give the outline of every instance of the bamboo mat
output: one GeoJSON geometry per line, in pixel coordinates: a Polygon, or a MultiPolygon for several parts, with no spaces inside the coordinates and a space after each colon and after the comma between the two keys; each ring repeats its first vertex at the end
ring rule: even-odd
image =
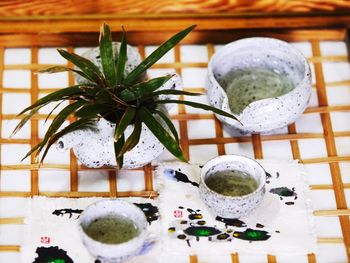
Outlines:
{"type": "MultiPolygon", "coordinates": [[[[230,137],[219,121],[211,114],[201,111],[193,111],[182,104],[172,111],[172,118],[178,129],[184,154],[192,161],[205,161],[214,156],[231,153],[250,155],[256,158],[289,158],[298,159],[313,171],[325,170],[323,174],[311,174],[311,188],[316,201],[315,216],[320,222],[320,228],[335,227],[334,231],[326,230],[319,235],[320,255],[311,254],[300,257],[291,257],[286,258],[267,255],[258,259],[251,255],[232,254],[228,262],[270,262],[339,262],[347,262],[350,258],[350,210],[347,206],[350,202],[350,191],[349,168],[350,154],[348,150],[350,137],[350,70],[346,52],[337,52],[344,49],[345,33],[329,30],[328,34],[316,36],[310,32],[312,39],[305,32],[294,38],[289,35],[279,34],[280,38],[301,42],[296,47],[307,47],[304,52],[314,70],[313,99],[301,119],[279,133],[270,135],[257,135],[238,137],[230,137]],[[343,74],[340,78],[334,77],[339,73],[343,74]],[[328,38],[336,42],[327,42],[328,38]]],[[[42,85],[41,77],[36,74],[37,69],[60,63],[45,60],[45,49],[34,46],[28,49],[28,63],[5,63],[7,47],[0,47],[0,136],[0,191],[0,234],[9,233],[6,228],[23,224],[23,217],[5,213],[3,209],[16,199],[38,195],[53,197],[123,197],[128,196],[155,197],[159,194],[154,188],[153,179],[154,167],[150,165],[132,171],[122,171],[118,176],[113,169],[103,168],[95,170],[82,166],[71,151],[65,163],[53,157],[39,169],[34,159],[22,163],[9,161],[11,153],[24,146],[28,149],[40,140],[41,126],[46,117],[46,113],[40,113],[31,120],[30,127],[26,136],[9,139],[3,129],[6,122],[20,119],[14,113],[7,110],[7,105],[14,104],[18,111],[23,108],[16,96],[26,96],[31,104],[40,96],[63,86],[59,80],[56,88],[42,85]],[[22,87],[20,82],[13,86],[6,84],[5,78],[16,72],[26,72],[27,76],[21,80],[27,85],[22,87]],[[27,186],[20,190],[6,186],[8,182],[14,182],[9,177],[18,176],[19,180],[27,180],[27,186]],[[52,178],[54,182],[67,182],[54,187],[48,187],[52,178]],[[132,185],[136,177],[143,180],[136,188],[132,185]],[[88,186],[89,182],[97,183],[95,190],[88,186]],[[94,181],[94,176],[100,178],[98,182],[94,181]]],[[[183,76],[186,90],[203,92],[205,72],[209,58],[219,46],[214,43],[196,45],[178,45],[168,56],[149,71],[150,77],[169,71],[175,71],[183,76]]],[[[0,262],[13,262],[21,248],[13,239],[0,238],[0,262]]],[[[199,255],[192,255],[186,262],[207,262],[199,255]]],[[[145,57],[153,47],[139,46],[140,53],[145,57]]],[[[70,85],[74,83],[73,74],[68,74],[65,80],[70,85]]],[[[161,159],[171,160],[170,155],[166,154],[161,159]]],[[[66,50],[73,51],[76,47],[68,46],[66,50]]],[[[14,54],[20,50],[13,49],[14,54]]],[[[17,56],[24,55],[18,52],[17,56]]]]}

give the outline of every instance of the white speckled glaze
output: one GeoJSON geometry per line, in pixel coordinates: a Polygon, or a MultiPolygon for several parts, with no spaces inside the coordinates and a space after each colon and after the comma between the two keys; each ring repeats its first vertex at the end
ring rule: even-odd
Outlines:
{"type": "Polygon", "coordinates": [[[240,218],[248,216],[258,208],[262,201],[265,194],[266,173],[262,166],[254,160],[243,156],[235,155],[222,155],[211,160],[206,163],[201,170],[201,175],[199,189],[200,196],[205,204],[214,215],[226,218],[240,218]],[[249,194],[241,196],[226,196],[218,193],[212,190],[206,185],[205,181],[210,175],[223,170],[235,170],[242,171],[249,174],[255,178],[258,183],[258,188],[253,192],[249,194]]]}
{"type": "Polygon", "coordinates": [[[79,225],[79,230],[83,244],[87,248],[88,252],[102,263],[116,263],[123,262],[135,255],[140,251],[145,241],[147,234],[147,228],[148,224],[145,216],[141,209],[134,205],[125,201],[114,199],[104,200],[95,202],[86,208],[80,216],[79,225]],[[126,242],[119,244],[105,244],[91,238],[84,232],[83,228],[90,224],[95,219],[107,216],[112,216],[115,215],[121,215],[128,218],[134,222],[138,228],[140,232],[138,236],[126,242]]]}
{"type": "MultiPolygon", "coordinates": [[[[72,147],[75,154],[81,163],[89,167],[94,168],[105,166],[117,166],[115,158],[114,147],[114,134],[115,124],[105,120],[106,119],[101,119],[95,123],[96,130],[86,129],[81,129],[70,133],[61,137],[58,141],[57,146],[59,150],[66,150],[72,147]]],[[[141,167],[147,164],[160,155],[163,151],[164,147],[147,127],[143,124],[139,143],[130,151],[125,154],[123,168],[128,169],[141,167]]],[[[129,137],[133,129],[133,125],[129,125],[124,134],[126,139],[129,137]]]]}
{"type": "MultiPolygon", "coordinates": [[[[58,150],[66,150],[72,147],[75,154],[81,163],[89,167],[94,168],[105,166],[117,166],[114,151],[114,132],[115,124],[100,118],[95,124],[96,130],[87,129],[83,129],[72,132],[60,138],[57,143],[58,150]]],[[[129,169],[141,167],[149,163],[160,155],[164,151],[164,147],[147,127],[143,124],[139,143],[130,151],[125,154],[123,168],[129,169]]],[[[125,74],[130,73],[141,61],[140,55],[135,47],[127,46],[128,58],[125,70],[125,74]]],[[[159,90],[168,89],[172,89],[183,90],[183,84],[179,75],[175,74],[172,78],[163,85],[159,90]]],[[[94,48],[84,53],[83,56],[89,59],[101,68],[101,63],[99,58],[99,48],[94,48]]],[[[133,125],[129,125],[124,134],[126,140],[133,130],[133,125]]],[[[174,104],[167,104],[160,108],[165,114],[174,104]]],[[[170,95],[160,95],[159,99],[174,99],[178,96],[170,95]]],[[[84,79],[77,75],[75,75],[77,83],[84,83],[84,79]]],[[[118,50],[120,43],[113,43],[114,50],[118,50]]]]}
{"type": "Polygon", "coordinates": [[[223,81],[222,77],[228,73],[239,69],[258,68],[263,68],[273,70],[277,70],[291,80],[294,85],[293,90],[281,96],[252,101],[239,115],[234,114],[240,121],[243,125],[229,118],[220,115],[216,115],[218,119],[232,127],[240,130],[244,133],[268,132],[285,126],[295,121],[303,112],[307,106],[311,95],[311,76],[309,64],[302,54],[296,48],[285,42],[277,39],[256,37],[238,40],[227,45],[214,54],[208,66],[208,73],[206,82],[206,86],[209,102],[213,106],[232,113],[228,101],[227,95],[223,88],[219,83],[223,81]]]}

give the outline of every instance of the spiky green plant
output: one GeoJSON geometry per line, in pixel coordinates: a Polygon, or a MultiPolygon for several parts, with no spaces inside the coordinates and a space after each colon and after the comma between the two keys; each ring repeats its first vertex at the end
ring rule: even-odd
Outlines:
{"type": "Polygon", "coordinates": [[[34,153],[37,158],[42,151],[41,164],[51,146],[62,136],[77,129],[88,128],[93,128],[95,121],[100,118],[104,118],[116,124],[114,135],[114,147],[116,160],[119,167],[123,167],[123,155],[137,145],[140,137],[142,123],[144,123],[160,142],[175,156],[182,161],[186,160],[180,147],[177,132],[171,121],[157,106],[170,103],[183,104],[211,111],[235,119],[233,115],[213,107],[203,104],[184,100],[160,99],[158,95],[184,95],[195,96],[201,94],[175,90],[159,90],[159,88],[173,76],[169,75],[148,80],[143,80],[142,75],[165,54],[184,38],[196,26],[191,26],[173,36],[159,47],[126,76],[124,72],[127,56],[127,45],[125,32],[123,31],[120,48],[116,55],[113,54],[111,33],[108,25],[104,23],[101,27],[99,45],[102,71],[91,61],[74,53],[70,53],[58,48],[60,55],[75,65],[75,69],[62,66],[56,66],[38,72],[41,73],[53,73],[67,71],[72,71],[85,79],[86,83],[67,87],[54,92],[42,98],[18,114],[23,117],[13,133],[17,132],[43,107],[53,102],[60,103],[68,100],[72,103],[62,109],[53,120],[42,141],[30,150],[23,159],[34,153]],[[78,119],[61,130],[62,125],[72,114],[78,119]],[[124,138],[124,132],[129,124],[134,124],[134,129],[128,138],[124,138]],[[168,127],[164,128],[158,120],[163,120],[168,127]]]}

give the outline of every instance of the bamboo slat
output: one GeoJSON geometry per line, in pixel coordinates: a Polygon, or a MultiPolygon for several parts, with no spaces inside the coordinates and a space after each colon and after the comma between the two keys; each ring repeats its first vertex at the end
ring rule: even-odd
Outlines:
{"type": "MultiPolygon", "coordinates": [[[[342,105],[340,106],[331,106],[311,107],[307,108],[304,113],[306,114],[317,113],[323,113],[340,111],[344,112],[345,111],[350,111],[350,105],[342,105]]],[[[186,114],[185,115],[183,111],[180,111],[179,114],[171,116],[172,119],[181,121],[186,120],[207,119],[215,119],[213,114],[186,114]]],[[[21,119],[22,117],[15,114],[3,114],[3,120],[21,119]]],[[[33,115],[33,120],[45,120],[47,117],[47,115],[41,114],[35,114],[37,115],[33,115]]],[[[57,115],[53,114],[48,118],[50,120],[56,117],[56,116],[57,115]]]]}
{"type": "MultiPolygon", "coordinates": [[[[180,142],[185,158],[189,159],[189,149],[188,134],[187,121],[183,120],[179,120],[180,138],[180,142]]],[[[174,56],[175,62],[180,62],[180,49],[177,45],[174,49],[174,56]]],[[[187,115],[186,114],[186,110],[185,105],[181,104],[180,103],[178,107],[179,109],[179,114],[183,116],[187,115]]],[[[182,70],[178,68],[177,67],[176,71],[181,77],[182,70]]],[[[182,96],[180,96],[180,100],[181,99],[185,98],[182,96]]]]}
{"type": "MultiPolygon", "coordinates": [[[[215,117],[215,127],[216,139],[219,140],[223,138],[223,126],[221,122],[217,119],[215,117]]],[[[223,155],[227,152],[225,150],[225,146],[226,145],[217,143],[218,153],[218,155],[223,155]]],[[[213,44],[207,44],[208,56],[209,61],[210,59],[214,53],[214,48],[213,44]]],[[[192,144],[193,140],[189,140],[189,143],[192,144]]]]}
{"type": "Polygon", "coordinates": [[[16,218],[0,218],[0,225],[13,224],[17,225],[22,224],[24,224],[24,218],[22,217],[18,217],[16,218]]]}
{"type": "MultiPolygon", "coordinates": [[[[320,39],[321,34],[323,40],[330,40],[337,41],[345,38],[346,31],[342,27],[335,30],[323,29],[308,29],[310,30],[296,29],[291,30],[283,29],[276,30],[272,29],[267,30],[265,29],[237,30],[218,30],[194,31],[181,42],[187,44],[202,44],[211,43],[215,38],[215,43],[219,43],[224,44],[241,38],[253,36],[272,37],[288,41],[308,41],[320,39]]],[[[39,39],[36,32],[32,33],[20,34],[16,31],[15,34],[0,34],[0,46],[9,47],[24,47],[39,46],[46,47],[69,46],[97,46],[98,33],[79,33],[77,32],[56,34],[58,32],[42,34],[39,39]]],[[[150,45],[164,41],[175,32],[161,32],[157,31],[147,32],[130,32],[127,28],[128,32],[128,43],[134,45],[150,45]],[[152,38],[148,37],[152,34],[152,38]]],[[[120,32],[113,35],[113,39],[121,39],[120,32]]],[[[120,29],[119,27],[112,30],[120,29]]]]}
{"type": "Polygon", "coordinates": [[[110,196],[111,197],[115,197],[113,198],[117,197],[117,178],[116,171],[110,171],[108,172],[109,180],[110,196]]]}
{"type": "Polygon", "coordinates": [[[189,262],[192,263],[197,263],[198,261],[198,259],[196,255],[190,255],[189,262]]]}
{"type": "MultiPolygon", "coordinates": [[[[70,189],[73,193],[74,192],[78,191],[78,169],[77,160],[74,154],[72,148],[70,151],[70,189]]],[[[71,70],[68,74],[68,85],[70,86],[74,85],[75,82],[73,73],[71,70]]],[[[76,117],[72,116],[69,119],[70,124],[76,120],[76,117]]],[[[70,45],[67,49],[68,52],[73,52],[74,50],[75,49],[71,46],[70,45]]],[[[72,62],[68,61],[68,62],[67,66],[71,68],[74,66],[72,62]]],[[[72,103],[72,101],[69,102],[72,103]]]]}
{"type": "Polygon", "coordinates": [[[314,215],[317,216],[350,216],[350,209],[338,209],[336,210],[324,210],[314,211],[314,215]]]}
{"type": "Polygon", "coordinates": [[[239,263],[239,254],[237,253],[232,253],[231,255],[231,259],[232,263],[239,263]]]}
{"type": "MultiPolygon", "coordinates": [[[[152,68],[156,69],[171,68],[206,68],[209,63],[203,62],[175,62],[173,63],[159,63],[155,64],[152,68]]],[[[58,64],[36,64],[33,63],[29,64],[17,64],[4,65],[4,70],[40,70],[45,69],[51,67],[58,66],[58,64]]],[[[315,57],[311,57],[307,58],[310,63],[334,62],[347,62],[348,60],[347,56],[319,56],[315,57]]],[[[209,59],[214,52],[214,48],[213,44],[207,44],[208,52],[209,59]]],[[[139,51],[143,49],[139,47],[139,51]]],[[[72,47],[67,48],[72,50],[72,47]]]]}
{"type": "MultiPolygon", "coordinates": [[[[190,147],[197,145],[216,145],[218,154],[225,154],[225,145],[231,143],[243,143],[252,144],[255,158],[263,158],[263,151],[262,142],[273,141],[289,141],[291,152],[294,158],[305,164],[329,163],[332,177],[332,184],[314,184],[310,186],[312,191],[325,190],[334,190],[337,208],[332,210],[314,210],[314,215],[318,217],[339,217],[342,231],[342,237],[318,237],[318,243],[335,244],[344,244],[350,256],[349,242],[350,238],[349,218],[350,212],[345,199],[344,190],[350,188],[350,183],[343,183],[338,162],[350,162],[350,155],[338,156],[335,142],[335,138],[341,137],[345,138],[350,137],[350,130],[333,132],[330,116],[330,112],[348,112],[350,108],[349,102],[345,105],[329,106],[327,100],[327,88],[343,86],[350,86],[350,80],[331,82],[325,83],[323,75],[322,63],[329,62],[347,62],[346,56],[323,56],[320,51],[319,42],[323,40],[332,40],[343,41],[346,31],[342,28],[332,30],[327,29],[263,30],[241,31],[223,30],[219,31],[205,30],[195,31],[185,43],[205,43],[209,58],[214,53],[214,44],[227,42],[244,36],[259,35],[275,37],[290,41],[309,41],[312,45],[313,55],[307,59],[315,65],[316,79],[315,89],[319,100],[319,106],[308,108],[304,114],[320,114],[322,122],[323,132],[299,133],[295,124],[289,125],[287,134],[279,134],[265,135],[255,134],[251,136],[233,137],[224,137],[224,131],[221,123],[211,114],[188,114],[184,105],[180,105],[178,114],[171,116],[173,120],[179,122],[181,144],[186,156],[190,157],[190,147]],[[197,120],[214,120],[215,126],[215,138],[190,139],[188,134],[189,122],[197,120]],[[304,158],[298,140],[325,139],[328,156],[315,158],[304,158]]],[[[4,88],[0,85],[0,124],[4,120],[19,119],[13,114],[2,114],[2,97],[4,93],[30,94],[32,102],[41,93],[48,93],[57,89],[38,87],[37,75],[33,74],[39,69],[53,65],[38,63],[38,47],[45,46],[63,46],[72,51],[78,41],[80,46],[88,44],[92,46],[96,45],[97,34],[76,33],[72,34],[68,33],[57,34],[49,31],[41,35],[40,40],[35,32],[40,26],[28,29],[32,33],[26,34],[0,34],[0,84],[2,81],[2,70],[17,70],[21,69],[30,70],[31,74],[31,88],[4,88]],[[3,65],[4,47],[14,47],[16,46],[27,46],[31,48],[32,62],[27,65],[3,65]]],[[[97,170],[108,172],[109,188],[106,192],[85,192],[79,191],[79,183],[78,172],[94,170],[77,164],[75,157],[71,153],[69,164],[43,164],[40,169],[70,171],[70,192],[56,192],[40,191],[38,181],[38,164],[32,159],[31,164],[20,164],[6,165],[0,162],[0,172],[15,170],[30,171],[32,180],[31,190],[27,192],[13,191],[0,191],[0,198],[7,197],[29,197],[33,195],[76,198],[83,197],[126,197],[130,196],[154,198],[159,194],[153,189],[153,175],[156,167],[149,165],[135,170],[143,172],[145,187],[143,191],[120,191],[117,186],[117,171],[113,168],[104,167],[97,170]]],[[[151,44],[156,45],[172,34],[175,29],[183,24],[185,20],[166,29],[160,27],[158,32],[151,31],[147,32],[132,31],[130,35],[131,42],[138,43],[141,55],[145,56],[145,45],[151,44]],[[154,34],[154,38],[148,38],[149,34],[154,34]]],[[[181,50],[179,46],[174,49],[174,63],[160,63],[153,68],[158,69],[175,69],[177,73],[181,74],[183,69],[200,68],[207,68],[207,62],[181,62],[181,50]]],[[[39,141],[37,128],[31,126],[31,139],[20,138],[16,139],[2,138],[0,125],[0,150],[2,144],[33,144],[39,141]]],[[[22,224],[24,218],[10,218],[2,217],[0,221],[0,225],[11,224],[22,224]]],[[[2,245],[0,251],[8,252],[19,252],[20,246],[8,246],[2,245]]],[[[204,87],[185,87],[185,90],[196,92],[205,92],[204,87]]],[[[32,123],[36,123],[46,118],[46,114],[39,114],[33,118],[32,123]]],[[[84,24],[84,28],[77,31],[84,32],[96,22],[91,18],[91,23],[84,24]]],[[[239,253],[233,253],[230,260],[235,263],[239,261],[239,253]]],[[[308,254],[308,262],[317,262],[317,256],[313,254],[308,254]]],[[[272,255],[267,255],[267,262],[277,262],[277,258],[272,255]]],[[[62,29],[75,30],[67,24],[62,24],[58,31],[62,29]]],[[[189,258],[189,262],[198,262],[197,255],[193,255],[189,258]]],[[[74,82],[73,75],[69,75],[69,84],[74,82]]],[[[115,19],[113,24],[114,29],[117,23],[115,19]]],[[[130,29],[137,28],[135,23],[130,29]]],[[[214,21],[220,23],[224,20],[214,21]]],[[[55,22],[59,23],[60,19],[55,22]]]]}
{"type": "Polygon", "coordinates": [[[311,263],[316,263],[316,257],[314,253],[310,254],[308,254],[308,262],[311,263]]]}
{"type": "Polygon", "coordinates": [[[20,252],[20,246],[12,245],[0,245],[0,252],[20,252]]]}
{"type": "MultiPolygon", "coordinates": [[[[39,92],[38,87],[38,78],[37,74],[35,74],[34,70],[31,70],[31,104],[35,103],[38,99],[39,92]]],[[[30,142],[31,148],[33,148],[39,143],[38,132],[38,120],[35,119],[31,119],[30,124],[31,122],[31,137],[30,142]]],[[[37,170],[31,170],[31,195],[34,196],[34,195],[38,195],[39,191],[39,183],[38,181],[39,179],[37,170]]],[[[38,63],[38,48],[34,46],[31,50],[31,63],[35,63],[34,64],[38,63]]],[[[31,165],[36,164],[36,159],[34,155],[31,155],[31,165]]]]}
{"type": "MultiPolygon", "coordinates": [[[[72,198],[93,197],[111,197],[109,192],[80,192],[49,192],[39,191],[39,195],[41,196],[52,197],[63,197],[72,198]]],[[[158,192],[154,191],[128,191],[124,192],[117,192],[114,197],[140,197],[153,198],[158,196],[158,192]]],[[[30,192],[8,191],[1,191],[0,193],[0,197],[30,197],[31,193],[30,192]]]]}
{"type": "MultiPolygon", "coordinates": [[[[3,82],[3,75],[4,57],[4,48],[0,47],[0,84],[4,83],[3,82]]],[[[0,93],[0,140],[2,140],[2,135],[3,117],[2,111],[3,101],[3,95],[4,94],[0,93]]],[[[0,142],[0,165],[1,163],[2,153],[1,148],[2,146],[0,142]]],[[[0,86],[2,86],[1,84],[0,86]]]]}
{"type": "MultiPolygon", "coordinates": [[[[331,173],[334,191],[337,207],[339,209],[346,209],[347,205],[339,164],[338,162],[332,162],[329,164],[331,173]]],[[[321,113],[321,119],[324,132],[327,151],[328,156],[333,157],[337,157],[337,151],[335,141],[333,134],[332,124],[329,112],[321,113]]],[[[328,106],[327,95],[323,73],[322,64],[320,63],[315,63],[315,67],[316,81],[318,101],[320,106],[328,106]]],[[[349,216],[341,216],[339,218],[344,240],[345,245],[347,248],[347,255],[349,261],[350,259],[350,223],[349,216]]],[[[321,55],[320,45],[319,41],[312,41],[312,47],[313,55],[317,56],[321,55]]]]}

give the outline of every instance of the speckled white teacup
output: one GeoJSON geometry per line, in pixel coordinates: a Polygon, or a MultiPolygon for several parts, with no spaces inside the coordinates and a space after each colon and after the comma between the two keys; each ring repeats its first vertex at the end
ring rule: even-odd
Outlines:
{"type": "Polygon", "coordinates": [[[284,127],[293,122],[301,115],[307,106],[310,98],[312,89],[310,68],[308,63],[304,56],[294,47],[286,42],[272,38],[254,37],[235,41],[226,45],[213,55],[208,66],[208,70],[206,86],[209,103],[213,106],[233,114],[230,108],[228,97],[225,90],[230,84],[224,77],[238,70],[245,70],[253,68],[270,70],[281,74],[291,81],[294,87],[291,91],[279,96],[262,99],[257,99],[253,96],[250,103],[239,113],[234,114],[242,124],[232,119],[220,115],[216,115],[218,119],[235,129],[239,130],[243,133],[250,133],[267,132],[284,127]]]}
{"type": "Polygon", "coordinates": [[[207,162],[202,168],[199,188],[199,192],[202,199],[213,215],[225,218],[240,218],[248,216],[258,208],[262,201],[265,193],[266,172],[261,165],[254,160],[240,155],[221,155],[207,162]],[[239,196],[226,196],[216,192],[209,188],[206,184],[206,179],[216,172],[225,170],[238,170],[249,174],[258,182],[258,186],[256,190],[250,194],[239,196]]]}
{"type": "Polygon", "coordinates": [[[86,208],[80,216],[79,229],[83,243],[91,255],[97,259],[102,263],[117,263],[122,262],[138,254],[144,245],[147,234],[147,228],[148,224],[145,216],[141,209],[134,205],[128,202],[116,199],[112,199],[108,200],[103,200],[95,202],[86,208]],[[84,231],[84,227],[88,226],[95,219],[108,216],[112,216],[115,215],[121,215],[133,221],[139,229],[139,235],[126,242],[118,244],[106,244],[95,240],[88,236],[84,231]]]}

